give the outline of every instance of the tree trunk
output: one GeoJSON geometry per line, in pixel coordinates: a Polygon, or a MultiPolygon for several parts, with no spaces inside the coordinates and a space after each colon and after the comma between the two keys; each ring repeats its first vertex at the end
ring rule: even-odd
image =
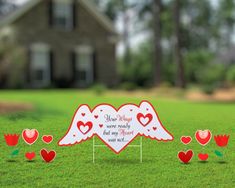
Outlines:
{"type": "Polygon", "coordinates": [[[129,33],[129,29],[130,19],[127,11],[128,9],[126,3],[127,3],[126,0],[122,0],[121,3],[122,3],[123,19],[123,35],[124,51],[125,49],[124,54],[124,62],[126,65],[131,64],[131,52],[130,48],[129,33]]]}
{"type": "Polygon", "coordinates": [[[184,68],[182,56],[181,47],[181,41],[180,24],[180,0],[175,0],[174,7],[174,43],[175,63],[176,61],[177,71],[176,86],[178,87],[185,88],[186,84],[186,82],[184,72],[184,68]]]}
{"type": "Polygon", "coordinates": [[[161,82],[162,56],[161,36],[161,12],[162,4],[161,0],[153,0],[153,20],[154,38],[154,54],[153,73],[153,77],[154,85],[158,86],[161,82]]]}

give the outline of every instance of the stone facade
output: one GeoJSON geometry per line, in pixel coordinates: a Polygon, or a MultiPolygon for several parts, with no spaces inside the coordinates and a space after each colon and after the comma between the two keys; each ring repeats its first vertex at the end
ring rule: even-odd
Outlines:
{"type": "MultiPolygon", "coordinates": [[[[75,48],[80,45],[90,45],[94,50],[94,60],[95,64],[94,69],[95,73],[94,82],[104,84],[108,86],[114,86],[117,82],[117,73],[115,52],[116,44],[110,38],[118,34],[112,33],[106,28],[78,1],[74,1],[76,6],[75,11],[75,24],[74,28],[68,31],[54,28],[49,24],[49,0],[43,0],[29,11],[13,22],[11,25],[14,29],[17,41],[19,45],[25,47],[28,51],[32,45],[38,43],[48,44],[53,54],[53,63],[51,72],[52,82],[58,82],[63,79],[73,86],[77,86],[74,82],[74,66],[71,59],[71,55],[75,48]]],[[[27,73],[30,70],[26,68],[27,73]]],[[[30,62],[30,55],[29,57],[29,64],[30,62]]]]}

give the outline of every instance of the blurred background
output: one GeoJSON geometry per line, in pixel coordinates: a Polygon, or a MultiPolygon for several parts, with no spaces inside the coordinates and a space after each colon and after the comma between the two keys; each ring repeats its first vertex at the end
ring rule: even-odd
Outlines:
{"type": "MultiPolygon", "coordinates": [[[[53,23],[60,30],[67,27],[66,33],[58,31],[43,30],[43,12],[39,8],[49,6],[49,1],[44,1],[36,5],[33,0],[0,0],[0,37],[0,87],[17,89],[32,88],[92,88],[101,93],[108,88],[131,91],[138,90],[157,92],[168,95],[180,95],[184,93],[189,98],[202,99],[235,100],[235,34],[234,30],[235,18],[235,0],[120,0],[86,0],[76,1],[80,11],[75,14],[75,9],[66,5],[74,3],[70,0],[55,0],[52,11],[53,23]],[[52,56],[45,53],[55,46],[60,46],[59,38],[68,38],[73,35],[73,40],[83,45],[75,48],[75,65],[70,65],[77,71],[70,70],[60,59],[60,68],[56,68],[56,58],[54,53],[54,65],[49,68],[54,68],[53,77],[48,84],[47,80],[48,72],[46,63],[52,56]],[[36,51],[31,57],[30,79],[25,76],[28,59],[25,50],[30,47],[36,51]],[[77,30],[70,31],[69,19],[73,13],[73,23],[78,22],[77,30]],[[50,46],[44,44],[52,43],[51,38],[56,35],[60,37],[50,46]],[[8,29],[11,24],[18,31],[18,35],[8,29]],[[41,25],[40,31],[44,38],[40,37],[37,25],[41,25]],[[92,64],[91,59],[96,57],[96,65],[92,64]],[[76,80],[81,84],[72,84],[72,80],[76,80]],[[61,76],[63,72],[73,77],[61,76]],[[34,12],[37,16],[30,16],[30,12],[34,12]],[[29,85],[29,81],[40,84],[29,85]],[[109,41],[106,45],[104,35],[109,41]],[[84,27],[79,26],[80,22],[84,23],[84,27]],[[76,36],[73,32],[81,32],[76,36]],[[34,63],[36,68],[31,70],[34,63]],[[89,16],[85,17],[89,9],[89,16]],[[114,29],[110,27],[113,22],[114,29]],[[32,40],[35,44],[28,43],[32,40]]],[[[66,46],[69,40],[61,42],[66,46]]],[[[62,53],[68,49],[64,47],[64,51],[56,53],[62,53]]],[[[68,45],[69,50],[74,48],[68,45]]]]}

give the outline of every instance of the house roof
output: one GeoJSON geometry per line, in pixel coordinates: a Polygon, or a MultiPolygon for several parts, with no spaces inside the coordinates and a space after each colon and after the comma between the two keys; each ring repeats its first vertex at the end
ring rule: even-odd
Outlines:
{"type": "MultiPolygon", "coordinates": [[[[99,23],[110,32],[114,33],[112,34],[117,34],[117,33],[112,23],[109,19],[108,17],[103,14],[97,9],[94,4],[88,1],[90,0],[78,0],[81,5],[83,5],[84,9],[85,7],[87,11],[95,17],[99,23]]],[[[29,0],[29,1],[10,14],[2,19],[0,21],[0,27],[2,27],[10,24],[14,22],[29,11],[43,0],[29,0]]]]}

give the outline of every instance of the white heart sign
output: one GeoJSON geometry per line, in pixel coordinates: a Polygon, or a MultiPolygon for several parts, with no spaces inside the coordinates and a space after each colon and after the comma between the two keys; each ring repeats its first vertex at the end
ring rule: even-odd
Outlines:
{"type": "Polygon", "coordinates": [[[109,148],[117,154],[126,148],[138,135],[153,139],[160,141],[169,141],[173,140],[173,136],[164,128],[160,121],[156,112],[151,104],[146,101],[142,101],[139,106],[132,104],[125,104],[117,109],[112,106],[108,104],[103,104],[97,105],[92,111],[88,105],[81,105],[75,113],[74,117],[68,130],[64,137],[57,143],[61,146],[72,145],[86,140],[94,136],[98,136],[109,148]]]}

